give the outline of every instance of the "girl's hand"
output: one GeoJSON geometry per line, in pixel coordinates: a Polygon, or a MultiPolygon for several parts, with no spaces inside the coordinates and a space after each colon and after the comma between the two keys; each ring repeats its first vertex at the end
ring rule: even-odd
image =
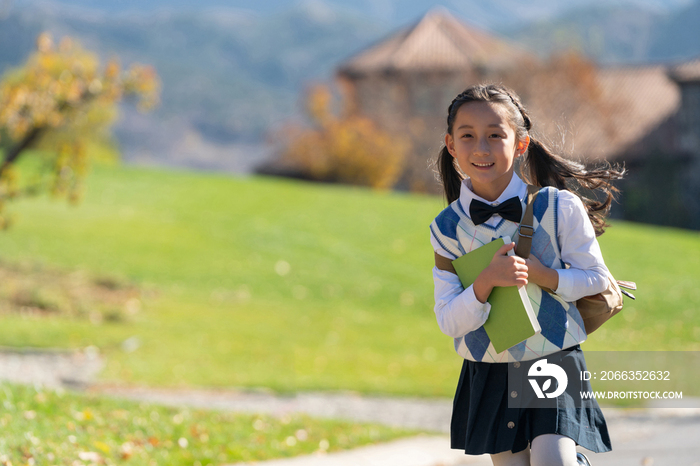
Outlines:
{"type": "Polygon", "coordinates": [[[543,288],[547,288],[553,291],[558,288],[558,280],[559,276],[556,270],[549,268],[541,263],[535,255],[531,254],[525,261],[528,268],[529,277],[530,281],[538,285],[543,288]]]}
{"type": "Polygon", "coordinates": [[[518,256],[508,256],[506,253],[515,247],[515,243],[509,243],[501,247],[493,257],[491,262],[479,275],[473,285],[473,289],[476,297],[481,303],[485,303],[494,287],[499,286],[522,286],[528,284],[528,267],[525,259],[518,256]]]}

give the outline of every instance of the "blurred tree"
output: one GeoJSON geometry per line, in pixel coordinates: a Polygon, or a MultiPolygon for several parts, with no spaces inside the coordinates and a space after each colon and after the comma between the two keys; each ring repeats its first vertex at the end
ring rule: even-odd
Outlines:
{"type": "Polygon", "coordinates": [[[333,101],[332,94],[326,86],[319,85],[312,87],[306,98],[306,112],[313,124],[313,128],[285,128],[277,139],[283,140],[284,148],[279,163],[306,178],[315,180],[363,185],[383,189],[390,188],[394,186],[401,172],[405,158],[410,146],[406,138],[400,138],[380,129],[368,118],[357,116],[338,117],[332,112],[333,101]]]}
{"type": "Polygon", "coordinates": [[[0,84],[0,227],[5,228],[9,225],[4,209],[6,202],[19,196],[38,193],[48,188],[54,195],[64,195],[72,202],[77,202],[82,194],[83,180],[87,172],[90,158],[95,156],[96,151],[91,150],[97,143],[109,140],[109,129],[117,116],[117,104],[129,95],[136,96],[139,110],[147,111],[159,102],[160,81],[153,67],[136,64],[124,71],[114,58],[102,69],[97,57],[69,38],[63,38],[57,47],[48,33],[42,33],[37,40],[37,50],[22,66],[7,73],[0,84]],[[32,182],[20,181],[17,163],[27,153],[38,162],[23,166],[32,182]]]}

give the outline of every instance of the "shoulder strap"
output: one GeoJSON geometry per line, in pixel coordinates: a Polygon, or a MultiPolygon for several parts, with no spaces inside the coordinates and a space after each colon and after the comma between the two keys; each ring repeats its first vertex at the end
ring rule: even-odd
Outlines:
{"type": "Polygon", "coordinates": [[[526,259],[529,257],[532,243],[532,237],[534,233],[533,220],[533,205],[539,190],[536,186],[528,185],[527,188],[528,195],[526,208],[518,230],[519,234],[519,238],[515,253],[519,256],[526,259]]]}

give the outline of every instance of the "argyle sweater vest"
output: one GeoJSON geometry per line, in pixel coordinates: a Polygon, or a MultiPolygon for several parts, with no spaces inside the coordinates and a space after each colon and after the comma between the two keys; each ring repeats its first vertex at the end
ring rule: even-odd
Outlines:
{"type": "MultiPolygon", "coordinates": [[[[557,295],[549,293],[533,283],[528,283],[526,289],[542,331],[522,343],[497,354],[483,326],[454,340],[455,349],[459,355],[468,360],[487,362],[509,362],[535,359],[573,346],[584,341],[586,337],[583,321],[574,303],[567,302],[557,295]]],[[[442,247],[457,258],[500,237],[509,236],[517,243],[519,224],[502,219],[495,228],[485,224],[474,225],[468,213],[464,211],[458,198],[437,216],[430,226],[432,233],[442,247]]],[[[536,256],[544,265],[554,269],[564,268],[557,237],[557,214],[558,190],[551,187],[545,187],[540,190],[534,202],[534,232],[532,240],[531,254],[536,256]]]]}

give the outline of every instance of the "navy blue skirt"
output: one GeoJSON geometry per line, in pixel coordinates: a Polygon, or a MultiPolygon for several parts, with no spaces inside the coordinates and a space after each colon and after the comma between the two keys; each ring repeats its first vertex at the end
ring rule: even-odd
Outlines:
{"type": "MultiPolygon", "coordinates": [[[[523,386],[524,376],[517,388],[512,385],[517,377],[508,378],[509,366],[511,371],[521,371],[526,376],[530,367],[536,360],[513,363],[487,363],[465,360],[462,369],[454,400],[451,424],[451,447],[472,455],[493,454],[508,451],[515,453],[526,449],[535,437],[544,434],[559,434],[571,438],[579,445],[593,452],[606,452],[612,449],[606,422],[596,400],[574,400],[573,394],[580,396],[577,391],[591,390],[590,382],[575,380],[575,392],[566,391],[557,397],[544,400],[536,399],[534,391],[527,383],[523,386]],[[518,396],[522,397],[519,407],[509,407],[509,397],[511,402],[518,396]],[[532,407],[536,401],[538,407],[532,407]]],[[[587,370],[583,353],[578,346],[547,356],[547,361],[564,367],[568,373],[580,373],[587,370]]]]}

